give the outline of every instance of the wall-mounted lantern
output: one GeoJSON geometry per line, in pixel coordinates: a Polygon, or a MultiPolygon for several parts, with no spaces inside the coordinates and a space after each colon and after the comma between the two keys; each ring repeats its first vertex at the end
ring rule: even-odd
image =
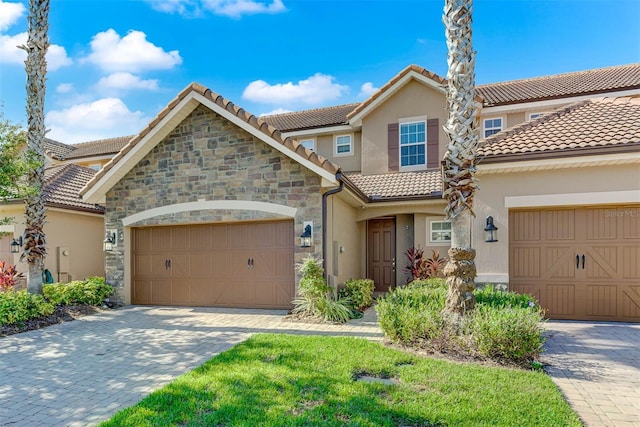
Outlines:
{"type": "Polygon", "coordinates": [[[486,227],[484,228],[485,234],[485,242],[496,242],[498,241],[497,237],[497,233],[498,229],[494,224],[494,220],[492,216],[488,216],[486,219],[486,227]]]}
{"type": "Polygon", "coordinates": [[[117,242],[116,236],[115,232],[111,230],[107,230],[104,241],[103,242],[103,249],[105,252],[113,250],[117,242]]]}
{"type": "Polygon", "coordinates": [[[14,254],[16,254],[20,252],[20,248],[21,248],[23,244],[23,240],[21,236],[16,240],[15,238],[11,240],[10,247],[10,252],[14,254]]]}
{"type": "Polygon", "coordinates": [[[301,247],[305,248],[310,247],[311,247],[312,243],[312,227],[311,223],[309,223],[305,222],[303,232],[300,237],[301,239],[301,247]]]}

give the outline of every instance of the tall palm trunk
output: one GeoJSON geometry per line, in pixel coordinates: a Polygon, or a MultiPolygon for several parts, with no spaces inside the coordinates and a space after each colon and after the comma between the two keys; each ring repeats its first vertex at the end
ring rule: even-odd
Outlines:
{"type": "Polygon", "coordinates": [[[31,190],[25,198],[25,218],[24,251],[20,259],[28,261],[28,291],[32,293],[42,293],[42,274],[46,252],[44,228],[46,213],[43,190],[44,178],[44,139],[45,135],[44,114],[47,69],[45,56],[49,46],[48,29],[49,0],[29,0],[28,37],[26,46],[21,47],[28,52],[25,64],[27,79],[26,89],[27,95],[27,151],[29,159],[35,166],[27,173],[27,180],[31,190]]]}
{"type": "Polygon", "coordinates": [[[471,247],[471,222],[473,214],[473,201],[476,188],[475,168],[478,140],[477,129],[477,106],[475,100],[474,52],[472,48],[472,0],[445,0],[444,19],[448,49],[448,88],[447,97],[449,114],[445,128],[450,140],[444,159],[445,163],[443,180],[445,187],[444,196],[447,201],[445,212],[446,216],[452,223],[452,239],[449,253],[450,261],[444,271],[449,288],[445,312],[456,315],[461,315],[474,307],[475,299],[472,292],[475,288],[476,269],[474,264],[475,252],[471,247]]]}

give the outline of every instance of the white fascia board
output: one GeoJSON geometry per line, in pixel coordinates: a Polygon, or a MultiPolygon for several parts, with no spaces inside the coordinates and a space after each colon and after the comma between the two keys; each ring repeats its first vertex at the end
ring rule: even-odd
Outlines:
{"type": "Polygon", "coordinates": [[[214,102],[198,93],[189,94],[201,103],[234,124],[265,143],[281,153],[304,166],[321,177],[336,185],[338,184],[335,176],[316,164],[290,150],[282,144],[235,115],[231,113],[214,102]]]}
{"type": "Polygon", "coordinates": [[[113,153],[115,154],[108,154],[92,156],[82,157],[78,157],[65,160],[63,163],[72,163],[76,164],[78,163],[95,162],[104,160],[108,160],[114,157],[117,153],[113,153]]]}
{"type": "Polygon", "coordinates": [[[287,132],[282,132],[283,137],[289,137],[293,138],[304,137],[310,137],[325,134],[330,134],[342,132],[350,132],[355,131],[353,127],[349,125],[340,125],[338,126],[334,126],[318,128],[287,132]]]}
{"type": "Polygon", "coordinates": [[[528,111],[528,110],[548,108],[554,109],[559,106],[566,105],[579,101],[596,98],[601,98],[605,97],[610,98],[615,98],[636,95],[640,94],[640,89],[635,89],[623,91],[602,93],[571,97],[548,100],[543,101],[525,102],[492,107],[488,106],[483,107],[481,111],[481,116],[483,117],[490,115],[494,115],[505,112],[507,113],[512,112],[528,111]]]}
{"type": "Polygon", "coordinates": [[[479,175],[494,173],[505,173],[538,170],[558,169],[567,168],[598,166],[603,166],[615,164],[630,164],[640,162],[640,152],[631,152],[629,153],[615,153],[617,154],[586,156],[561,158],[541,159],[526,161],[516,161],[500,163],[478,164],[477,171],[479,175]]]}
{"type": "Polygon", "coordinates": [[[198,104],[190,93],[175,107],[156,125],[152,131],[143,137],[114,167],[107,171],[101,179],[82,196],[83,200],[89,203],[93,203],[104,204],[106,199],[106,193],[122,178],[150,151],[163,139],[167,136],[172,129],[178,124],[174,122],[176,117],[180,117],[180,121],[194,110],[198,104]]]}
{"type": "Polygon", "coordinates": [[[361,126],[363,118],[385,101],[410,81],[414,79],[423,83],[428,86],[446,94],[446,86],[443,85],[423,75],[412,70],[409,72],[390,87],[380,96],[371,102],[365,109],[361,111],[349,120],[349,124],[352,126],[361,126]]]}

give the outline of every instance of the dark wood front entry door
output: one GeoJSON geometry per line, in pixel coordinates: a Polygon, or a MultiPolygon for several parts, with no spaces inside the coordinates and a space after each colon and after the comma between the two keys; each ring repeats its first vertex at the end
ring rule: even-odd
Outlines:
{"type": "Polygon", "coordinates": [[[368,278],[375,280],[375,292],[386,292],[395,287],[396,279],[395,238],[396,234],[395,225],[395,218],[383,218],[368,220],[368,255],[367,259],[368,265],[368,278]]]}

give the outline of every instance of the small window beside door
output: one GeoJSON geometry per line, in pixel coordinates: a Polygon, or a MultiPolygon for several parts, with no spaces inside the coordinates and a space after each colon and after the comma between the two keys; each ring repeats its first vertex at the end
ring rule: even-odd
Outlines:
{"type": "Polygon", "coordinates": [[[451,241],[451,222],[447,221],[430,221],[430,242],[435,243],[447,243],[451,241]]]}

